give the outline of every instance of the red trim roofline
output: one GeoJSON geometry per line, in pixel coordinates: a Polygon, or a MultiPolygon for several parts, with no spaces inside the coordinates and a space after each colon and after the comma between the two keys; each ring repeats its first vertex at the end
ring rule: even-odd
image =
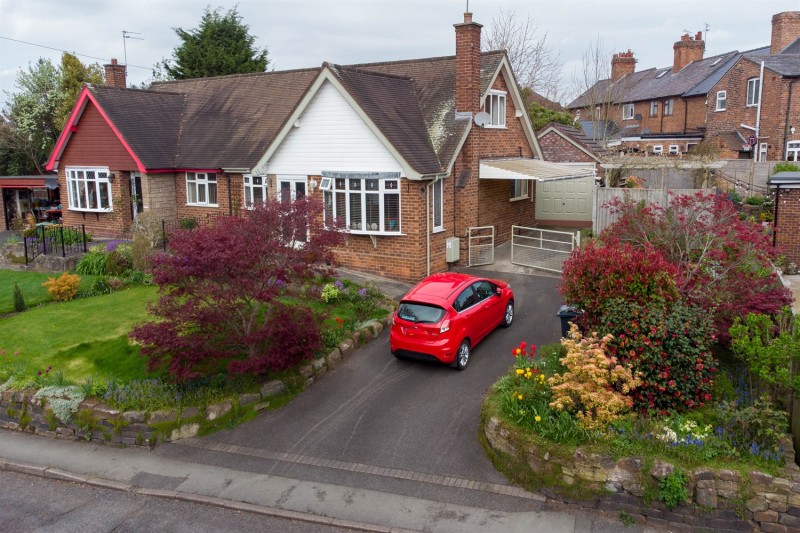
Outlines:
{"type": "Polygon", "coordinates": [[[146,168],[142,162],[124,138],[121,133],[99,104],[87,86],[84,86],[77,102],[73,109],[65,126],[61,133],[46,165],[46,168],[49,172],[55,170],[59,162],[62,154],[73,133],[77,130],[79,120],[85,108],[87,101],[91,101],[135,163],[139,172],[146,173],[146,168]]]}

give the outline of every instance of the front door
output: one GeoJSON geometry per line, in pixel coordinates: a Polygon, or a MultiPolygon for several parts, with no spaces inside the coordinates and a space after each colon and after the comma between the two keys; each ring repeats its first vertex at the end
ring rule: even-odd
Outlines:
{"type": "Polygon", "coordinates": [[[139,215],[143,210],[143,200],[142,195],[141,174],[138,172],[131,172],[130,177],[132,219],[135,223],[139,215]]]}
{"type": "Polygon", "coordinates": [[[290,202],[303,197],[306,195],[306,177],[279,177],[277,189],[278,191],[278,199],[284,202],[290,202]]]}

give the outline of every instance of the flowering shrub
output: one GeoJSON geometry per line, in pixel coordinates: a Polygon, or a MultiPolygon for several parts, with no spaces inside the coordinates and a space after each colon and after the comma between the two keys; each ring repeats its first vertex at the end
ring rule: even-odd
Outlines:
{"type": "Polygon", "coordinates": [[[781,442],[788,429],[788,416],[785,411],[778,409],[765,396],[754,401],[753,405],[745,407],[739,406],[732,402],[724,402],[719,405],[717,413],[719,420],[716,434],[729,442],[740,452],[776,462],[783,461],[781,442]]]}
{"type": "Polygon", "coordinates": [[[78,412],[78,407],[85,398],[85,396],[80,388],[76,386],[48,386],[37,391],[35,395],[35,399],[45,399],[55,415],[63,424],[69,424],[72,420],[74,414],[78,412]]]}
{"type": "Polygon", "coordinates": [[[561,341],[568,353],[560,362],[566,369],[565,373],[553,375],[548,381],[551,387],[553,399],[549,406],[557,410],[566,410],[576,415],[579,425],[588,430],[603,429],[612,421],[631,409],[633,402],[629,395],[631,390],[639,386],[639,380],[629,368],[618,363],[617,358],[608,354],[608,345],[612,338],[609,334],[598,340],[595,333],[585,339],[578,331],[577,326],[573,324],[569,336],[561,341]]]}
{"type": "Polygon", "coordinates": [[[78,293],[80,282],[80,276],[71,274],[65,272],[57,278],[49,278],[47,282],[42,283],[42,286],[46,287],[51,297],[57,301],[68,301],[74,298],[78,293]]]}
{"type": "Polygon", "coordinates": [[[335,283],[328,283],[324,286],[322,291],[321,296],[322,301],[328,304],[334,303],[339,300],[340,296],[340,292],[341,282],[337,280],[335,283]]]}
{"type": "Polygon", "coordinates": [[[710,401],[716,364],[709,345],[712,340],[712,328],[709,320],[701,310],[678,303],[669,306],[655,303],[645,306],[632,302],[616,299],[607,304],[600,328],[613,336],[608,343],[608,350],[640,375],[641,381],[632,393],[635,411],[653,415],[665,415],[675,411],[699,407],[710,401]]]}
{"type": "Polygon", "coordinates": [[[564,264],[561,290],[567,302],[584,310],[583,320],[588,328],[594,327],[599,322],[608,301],[617,298],[644,304],[653,301],[675,301],[678,297],[675,281],[677,270],[654,248],[637,248],[629,243],[611,242],[604,245],[590,241],[572,254],[564,264]]]}

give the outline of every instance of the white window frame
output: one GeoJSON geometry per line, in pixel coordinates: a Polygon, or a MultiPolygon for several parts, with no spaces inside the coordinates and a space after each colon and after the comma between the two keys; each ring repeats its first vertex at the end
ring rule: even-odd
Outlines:
{"type": "Polygon", "coordinates": [[[597,105],[594,110],[594,114],[593,116],[594,120],[599,120],[601,117],[601,106],[599,105],[597,105]]]}
{"type": "Polygon", "coordinates": [[[623,104],[622,111],[622,120],[633,120],[635,113],[635,107],[633,103],[629,103],[627,104],[623,104]]]}
{"type": "Polygon", "coordinates": [[[757,78],[751,78],[747,80],[747,86],[746,107],[750,107],[757,106],[760,101],[761,92],[760,87],[760,78],[756,77],[757,78]]]}
{"type": "Polygon", "coordinates": [[[767,159],[768,147],[768,143],[760,143],[759,148],[759,157],[758,161],[766,161],[767,159]]]}
{"type": "Polygon", "coordinates": [[[663,153],[663,145],[654,145],[652,148],[652,152],[657,155],[662,155],[663,153]]]}
{"type": "Polygon", "coordinates": [[[247,209],[253,209],[256,207],[254,197],[254,193],[256,190],[260,190],[262,199],[262,205],[268,201],[268,180],[267,176],[259,175],[245,174],[243,177],[243,197],[244,207],[247,209]],[[256,184],[255,181],[261,181],[261,184],[256,184]]]}
{"type": "Polygon", "coordinates": [[[653,117],[658,116],[658,101],[651,101],[650,106],[650,117],[653,117]]]}
{"type": "Polygon", "coordinates": [[[663,115],[664,116],[672,116],[674,112],[674,99],[668,99],[664,101],[662,109],[663,115]]]}
{"type": "Polygon", "coordinates": [[[443,203],[444,193],[444,180],[440,179],[433,182],[431,198],[432,206],[431,210],[432,224],[432,232],[435,233],[444,231],[444,227],[443,223],[444,217],[444,201],[443,203]]]}
{"type": "Polygon", "coordinates": [[[218,207],[218,203],[209,201],[212,188],[214,192],[213,196],[218,199],[218,187],[217,174],[209,172],[185,172],[186,188],[186,206],[218,207]],[[192,197],[191,190],[194,190],[194,195],[195,201],[189,201],[192,197]]]}
{"type": "Polygon", "coordinates": [[[68,201],[69,209],[73,211],[92,212],[104,213],[113,211],[113,200],[109,167],[66,167],[65,172],[66,176],[68,201]],[[106,201],[107,205],[101,205],[103,197],[102,193],[103,189],[107,194],[106,201]],[[91,207],[92,200],[96,202],[97,206],[91,207]],[[94,193],[90,194],[93,189],[94,193]]]}
{"type": "Polygon", "coordinates": [[[510,193],[510,201],[516,201],[529,198],[529,180],[517,179],[512,181],[510,193]]]}
{"type": "Polygon", "coordinates": [[[490,123],[484,126],[488,128],[506,128],[507,98],[506,100],[507,93],[502,91],[490,90],[487,94],[484,107],[486,112],[490,115],[491,119],[490,123]]]}
{"type": "Polygon", "coordinates": [[[327,224],[340,218],[344,218],[344,226],[352,234],[362,234],[394,236],[402,234],[402,225],[401,216],[402,210],[399,178],[337,178],[332,179],[331,189],[323,191],[323,212],[324,222],[327,224]],[[379,222],[376,229],[367,228],[367,195],[376,195],[378,199],[379,222]],[[386,198],[390,196],[397,196],[397,210],[396,229],[391,223],[393,219],[386,220],[386,198]],[[354,198],[358,198],[361,214],[360,221],[350,225],[351,215],[351,208],[354,198]],[[378,182],[378,189],[367,190],[367,183],[370,179],[378,182]],[[343,213],[339,212],[337,198],[340,194],[344,196],[343,213]]]}
{"type": "Polygon", "coordinates": [[[787,141],[786,156],[786,161],[800,161],[800,141],[787,141]]]}
{"type": "Polygon", "coordinates": [[[677,145],[669,145],[668,151],[669,155],[678,155],[680,151],[680,147],[676,144],[677,145]]]}
{"type": "Polygon", "coordinates": [[[727,107],[727,94],[726,90],[721,90],[716,93],[716,106],[715,111],[726,111],[727,107]]]}
{"type": "Polygon", "coordinates": [[[693,142],[686,144],[686,152],[688,153],[690,152],[692,148],[696,147],[699,143],[693,142]]]}

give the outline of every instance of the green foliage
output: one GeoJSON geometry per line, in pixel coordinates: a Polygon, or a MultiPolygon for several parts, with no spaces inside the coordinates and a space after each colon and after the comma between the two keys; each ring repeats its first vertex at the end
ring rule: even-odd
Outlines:
{"type": "Polygon", "coordinates": [[[327,283],[323,288],[321,295],[322,301],[329,304],[334,303],[338,301],[340,297],[340,292],[338,287],[333,283],[327,283]]]}
{"type": "Polygon", "coordinates": [[[48,427],[48,430],[52,432],[56,430],[58,426],[58,419],[55,413],[52,409],[47,409],[45,413],[45,421],[48,427]]]}
{"type": "Polygon", "coordinates": [[[79,407],[85,396],[81,388],[74,386],[51,386],[42,388],[36,392],[35,399],[45,399],[55,416],[64,424],[69,424],[79,407]]]}
{"type": "Polygon", "coordinates": [[[94,281],[90,290],[90,294],[95,295],[109,294],[115,290],[109,285],[107,278],[99,277],[94,281]]]}
{"type": "Polygon", "coordinates": [[[189,230],[197,228],[197,220],[194,218],[188,217],[186,218],[181,218],[179,221],[179,228],[189,230]]]}
{"type": "Polygon", "coordinates": [[[255,37],[250,35],[248,26],[243,23],[236,6],[223,14],[220,8],[213,10],[208,6],[201,19],[199,27],[188,31],[181,28],[173,28],[181,42],[173,51],[173,60],[160,63],[157,67],[163,68],[169,79],[184,79],[258,72],[265,72],[269,63],[267,49],[258,49],[254,47],[255,37]]]}
{"type": "Polygon", "coordinates": [[[131,246],[132,262],[132,266],[135,271],[142,272],[149,272],[151,265],[150,257],[153,249],[151,243],[150,238],[142,232],[136,232],[133,236],[133,241],[131,246]]]}
{"type": "Polygon", "coordinates": [[[780,172],[795,172],[800,171],[800,165],[790,162],[780,162],[775,165],[773,170],[773,174],[780,172]]]}
{"type": "Polygon", "coordinates": [[[101,276],[106,274],[106,260],[107,258],[104,246],[92,246],[89,250],[80,260],[77,264],[75,270],[78,274],[85,275],[97,275],[101,276]]]}
{"type": "Polygon", "coordinates": [[[14,308],[15,312],[22,312],[26,310],[27,306],[25,302],[24,296],[20,287],[18,283],[14,283],[14,288],[13,294],[14,308]]]}
{"type": "Polygon", "coordinates": [[[84,409],[80,409],[74,417],[74,423],[83,434],[83,438],[87,441],[91,440],[95,430],[96,430],[102,427],[91,409],[86,408],[84,409]]]}
{"type": "Polygon", "coordinates": [[[672,510],[680,504],[684,502],[689,496],[689,492],[687,487],[688,483],[688,476],[676,468],[672,473],[660,479],[658,493],[659,499],[665,503],[668,509],[672,510]]]}
{"type": "Polygon", "coordinates": [[[735,356],[747,365],[750,382],[750,388],[757,396],[759,392],[766,392],[775,402],[790,390],[800,392],[800,376],[793,375],[791,371],[792,362],[800,358],[800,330],[790,309],[786,306],[774,320],[770,316],[750,313],[743,320],[738,316],[729,331],[731,336],[731,350],[735,356]]]}
{"type": "Polygon", "coordinates": [[[636,524],[636,520],[626,511],[622,510],[619,514],[619,519],[623,526],[628,527],[636,524]]]}
{"type": "Polygon", "coordinates": [[[120,245],[116,248],[108,253],[105,258],[105,273],[112,276],[117,276],[122,274],[133,267],[133,261],[130,245],[120,245]]]}
{"type": "Polygon", "coordinates": [[[759,195],[755,195],[748,197],[744,202],[748,205],[756,206],[760,206],[764,204],[766,200],[763,196],[759,195]]]}
{"type": "Polygon", "coordinates": [[[104,70],[97,64],[84,65],[75,55],[68,53],[62,55],[59,81],[62,97],[57,104],[55,113],[56,117],[56,125],[59,130],[63,128],[73,107],[77,101],[80,92],[86,83],[90,83],[94,85],[104,85],[104,70]]]}
{"type": "Polygon", "coordinates": [[[752,405],[743,407],[731,402],[720,403],[716,412],[718,419],[718,433],[735,447],[740,453],[754,456],[771,461],[779,462],[783,459],[782,455],[781,442],[788,428],[788,416],[786,412],[776,408],[772,402],[766,397],[760,397],[752,405]]]}
{"type": "Polygon", "coordinates": [[[547,108],[536,102],[532,102],[527,106],[527,111],[534,128],[537,132],[550,122],[571,126],[574,126],[574,117],[567,111],[555,111],[547,108]]]}

